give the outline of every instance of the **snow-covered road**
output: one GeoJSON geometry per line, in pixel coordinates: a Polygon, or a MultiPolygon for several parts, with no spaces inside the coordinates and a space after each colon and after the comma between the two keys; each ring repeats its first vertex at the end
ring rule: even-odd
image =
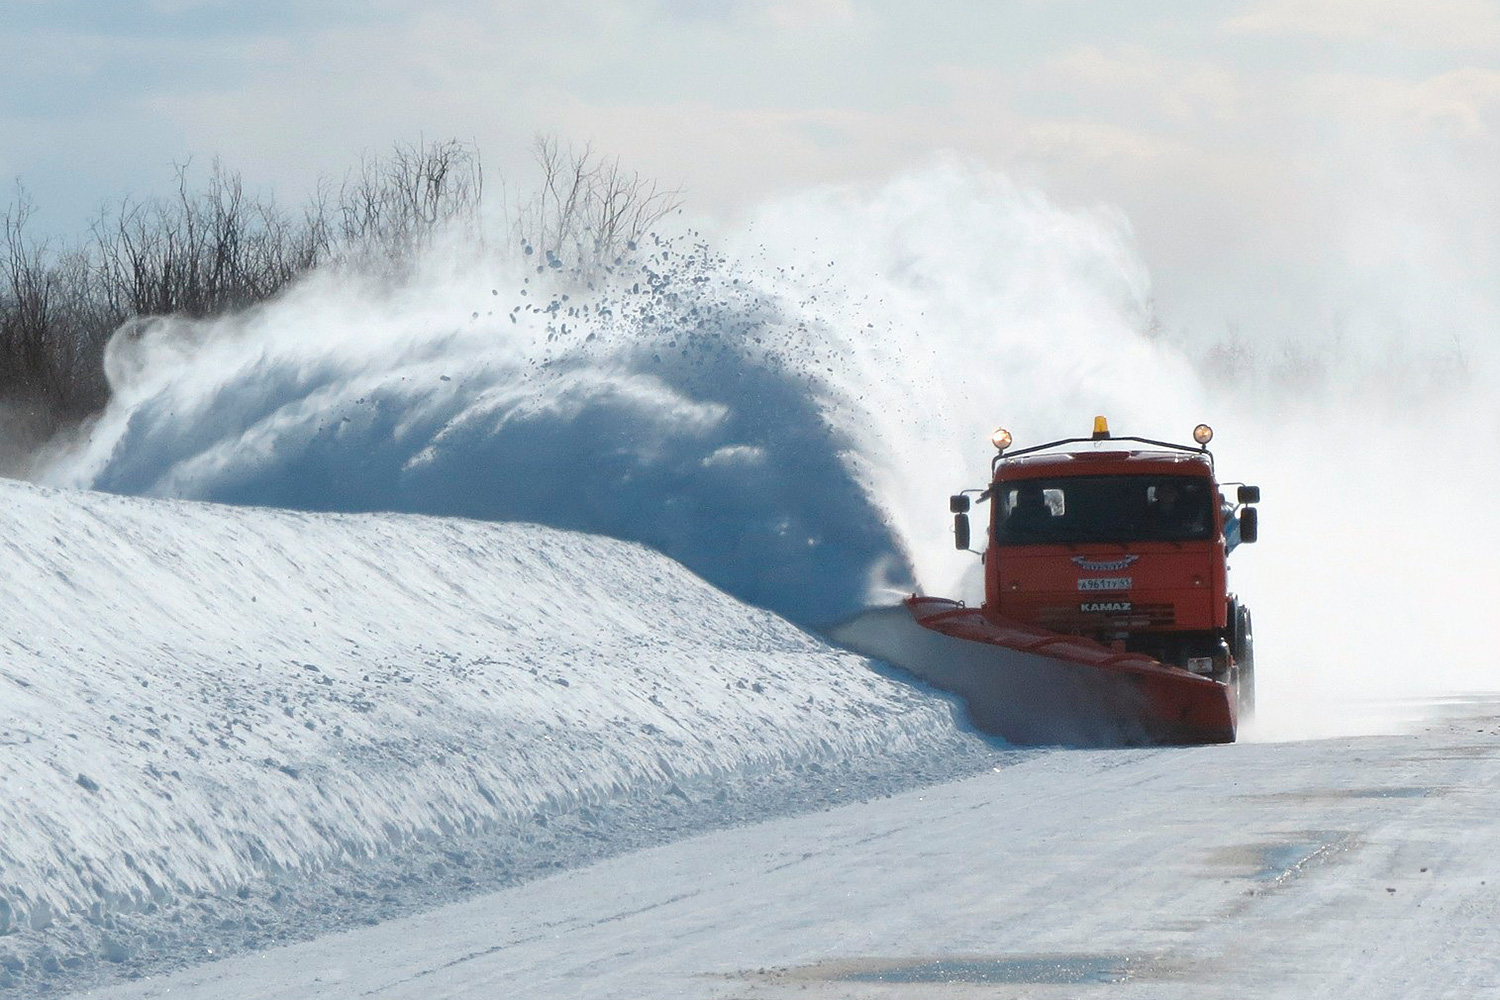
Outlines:
{"type": "Polygon", "coordinates": [[[1191,749],[1044,752],[975,778],[800,817],[728,830],[629,855],[414,917],[103,991],[110,998],[290,1000],[312,997],[440,998],[445,997],[1028,997],[1478,997],[1500,992],[1500,820],[1492,801],[1500,775],[1500,705],[1477,701],[1457,705],[1409,734],[1191,749]]]}

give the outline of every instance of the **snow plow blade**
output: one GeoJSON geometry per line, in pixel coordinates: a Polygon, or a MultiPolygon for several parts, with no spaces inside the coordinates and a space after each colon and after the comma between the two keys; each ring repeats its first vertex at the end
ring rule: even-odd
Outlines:
{"type": "Polygon", "coordinates": [[[1233,693],[1227,685],[1140,654],[1115,651],[1086,638],[1056,634],[1024,624],[988,617],[976,608],[941,598],[911,597],[903,606],[869,612],[832,630],[834,641],[910,672],[931,685],[962,697],[970,720],[978,730],[1016,744],[1059,744],[1075,746],[1108,746],[1227,743],[1235,740],[1237,722],[1233,693]]]}

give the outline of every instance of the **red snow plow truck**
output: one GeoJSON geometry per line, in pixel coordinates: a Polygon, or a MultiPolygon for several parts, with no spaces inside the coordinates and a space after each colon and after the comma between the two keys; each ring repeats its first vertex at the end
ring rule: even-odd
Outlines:
{"type": "Polygon", "coordinates": [[[990,486],[954,495],[950,502],[957,548],[970,549],[970,507],[988,504],[988,545],[983,553],[985,600],[979,609],[941,598],[913,596],[905,602],[912,618],[948,645],[916,654],[918,663],[943,663],[940,677],[930,669],[916,671],[935,684],[962,693],[977,727],[1015,741],[1091,744],[1232,743],[1239,721],[1254,713],[1253,644],[1250,612],[1229,589],[1227,555],[1234,547],[1257,540],[1259,487],[1217,480],[1207,424],[1195,428],[1191,445],[1111,435],[1106,419],[1098,416],[1091,435],[1012,450],[1009,431],[997,430],[990,486]]]}

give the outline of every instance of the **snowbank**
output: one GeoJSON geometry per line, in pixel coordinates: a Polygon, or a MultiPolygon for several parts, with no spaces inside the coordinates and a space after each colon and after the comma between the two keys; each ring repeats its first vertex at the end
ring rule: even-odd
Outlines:
{"type": "MultiPolygon", "coordinates": [[[[905,760],[964,757],[976,742],[956,729],[948,704],[881,676],[859,657],[836,651],[772,614],[741,605],[666,558],[636,544],[530,526],[391,515],[324,515],[60,492],[0,481],[0,505],[7,523],[0,552],[0,931],[48,949],[32,960],[52,965],[82,953],[127,962],[168,925],[129,921],[129,915],[170,915],[172,924],[229,920],[213,899],[258,896],[347,869],[501,830],[517,864],[559,862],[525,853],[559,816],[593,840],[632,844],[618,827],[661,812],[651,802],[725,802],[760,776],[802,769],[869,767],[899,783],[905,760]]],[[[505,851],[483,863],[505,868],[505,851]]]]}

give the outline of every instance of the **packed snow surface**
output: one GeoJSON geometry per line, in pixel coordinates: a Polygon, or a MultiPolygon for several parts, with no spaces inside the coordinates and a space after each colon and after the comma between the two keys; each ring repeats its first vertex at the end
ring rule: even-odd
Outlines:
{"type": "Polygon", "coordinates": [[[841,775],[869,795],[902,786],[935,760],[946,775],[988,749],[958,728],[948,702],[886,677],[770,613],[739,604],[672,561],[637,544],[531,526],[397,515],[325,515],[126,498],[0,482],[8,530],[0,548],[0,933],[0,975],[30,983],[81,959],[129,963],[185,953],[184,933],[207,955],[206,923],[228,948],[278,940],[289,910],[322,908],[380,918],[360,899],[409,904],[402,887],[450,872],[458,890],[640,843],[639,830],[669,812],[681,829],[739,819],[758,782],[798,771],[841,775]]]}
{"type": "Polygon", "coordinates": [[[108,1000],[306,1000],[317,997],[439,1000],[481,997],[728,1000],[1302,1000],[1309,998],[1480,998],[1500,993],[1500,812],[1493,806],[1500,775],[1500,705],[1489,699],[1459,705],[1405,734],[1200,748],[1048,752],[1017,758],[982,775],[824,812],[731,829],[620,857],[419,916],[105,991],[108,1000]]]}

